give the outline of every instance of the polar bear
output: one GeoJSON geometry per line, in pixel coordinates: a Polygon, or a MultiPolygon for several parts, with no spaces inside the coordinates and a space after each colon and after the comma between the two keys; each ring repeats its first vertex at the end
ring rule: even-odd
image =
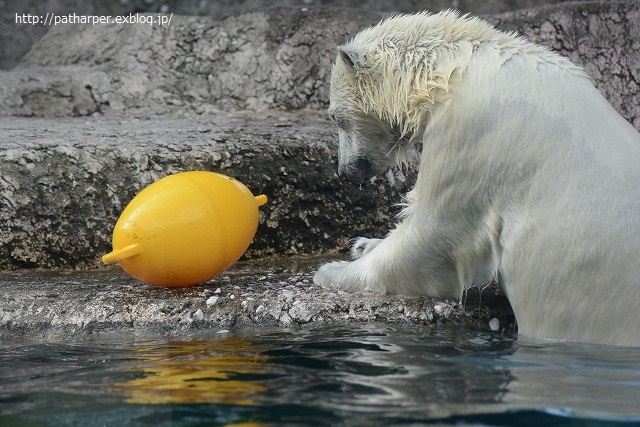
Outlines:
{"type": "Polygon", "coordinates": [[[497,278],[513,308],[520,334],[537,338],[640,346],[640,134],[611,107],[591,83],[585,71],[564,58],[513,34],[501,32],[482,20],[447,11],[436,14],[424,13],[391,17],[361,32],[340,48],[332,71],[329,114],[339,129],[339,173],[358,183],[404,161],[413,148],[421,146],[419,170],[414,188],[408,194],[398,225],[383,239],[357,239],[352,250],[354,260],[324,264],[313,278],[317,285],[351,291],[367,291],[459,299],[465,288],[497,278]]]}

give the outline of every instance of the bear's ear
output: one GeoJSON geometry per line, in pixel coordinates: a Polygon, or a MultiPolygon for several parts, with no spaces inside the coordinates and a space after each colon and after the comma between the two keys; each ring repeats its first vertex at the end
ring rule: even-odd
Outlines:
{"type": "Polygon", "coordinates": [[[354,74],[360,74],[364,70],[365,66],[365,62],[364,53],[351,47],[338,47],[339,56],[345,64],[350,70],[354,74]]]}

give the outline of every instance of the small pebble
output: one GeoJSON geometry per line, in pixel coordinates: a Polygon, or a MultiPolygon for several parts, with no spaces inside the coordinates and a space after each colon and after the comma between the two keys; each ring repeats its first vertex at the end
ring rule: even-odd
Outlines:
{"type": "Polygon", "coordinates": [[[192,314],[192,319],[195,320],[203,320],[204,318],[204,314],[202,310],[200,309],[197,310],[197,311],[192,314]]]}
{"type": "Polygon", "coordinates": [[[265,310],[265,309],[264,305],[259,305],[256,309],[256,314],[258,314],[258,315],[264,312],[265,310]]]}
{"type": "Polygon", "coordinates": [[[489,322],[489,326],[492,331],[498,331],[500,327],[500,321],[496,318],[492,318],[489,322]]]}
{"type": "Polygon", "coordinates": [[[216,304],[218,300],[218,297],[216,296],[211,296],[206,300],[206,304],[209,308],[210,307],[216,304]]]}
{"type": "Polygon", "coordinates": [[[235,299],[235,295],[234,294],[230,294],[229,297],[231,300],[235,299]]]}
{"type": "Polygon", "coordinates": [[[214,294],[220,294],[221,292],[221,288],[217,288],[214,292],[214,294]]]}
{"type": "Polygon", "coordinates": [[[438,304],[439,305],[435,305],[433,308],[436,314],[441,315],[443,313],[443,309],[442,305],[438,304]]]}
{"type": "Polygon", "coordinates": [[[279,319],[280,322],[287,325],[292,323],[292,319],[288,313],[286,312],[284,312],[279,319]]]}
{"type": "Polygon", "coordinates": [[[229,330],[223,329],[216,332],[219,334],[226,334],[230,332],[229,330]]]}

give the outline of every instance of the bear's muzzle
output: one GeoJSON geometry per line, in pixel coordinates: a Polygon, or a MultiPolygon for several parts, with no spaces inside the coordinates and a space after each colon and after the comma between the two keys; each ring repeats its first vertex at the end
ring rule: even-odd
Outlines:
{"type": "Polygon", "coordinates": [[[345,165],[340,164],[338,170],[338,175],[346,177],[351,183],[361,184],[378,174],[379,172],[370,158],[366,156],[361,156],[354,159],[356,160],[345,165]]]}

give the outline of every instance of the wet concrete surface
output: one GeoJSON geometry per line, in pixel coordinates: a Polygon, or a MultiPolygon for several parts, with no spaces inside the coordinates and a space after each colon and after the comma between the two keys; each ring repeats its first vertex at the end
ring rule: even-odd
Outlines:
{"type": "Polygon", "coordinates": [[[513,315],[506,299],[495,285],[483,289],[473,288],[457,301],[387,295],[355,294],[313,286],[313,274],[318,265],[327,261],[326,257],[277,257],[239,262],[229,270],[202,284],[185,288],[166,288],[147,285],[129,276],[117,266],[93,270],[24,270],[0,273],[0,338],[27,338],[60,339],[105,331],[121,331],[170,335],[184,335],[205,330],[222,333],[234,328],[252,326],[302,327],[309,325],[356,322],[381,321],[403,324],[422,324],[430,328],[445,323],[477,326],[489,330],[489,320],[496,318],[501,322],[498,331],[513,329],[513,315]]]}

